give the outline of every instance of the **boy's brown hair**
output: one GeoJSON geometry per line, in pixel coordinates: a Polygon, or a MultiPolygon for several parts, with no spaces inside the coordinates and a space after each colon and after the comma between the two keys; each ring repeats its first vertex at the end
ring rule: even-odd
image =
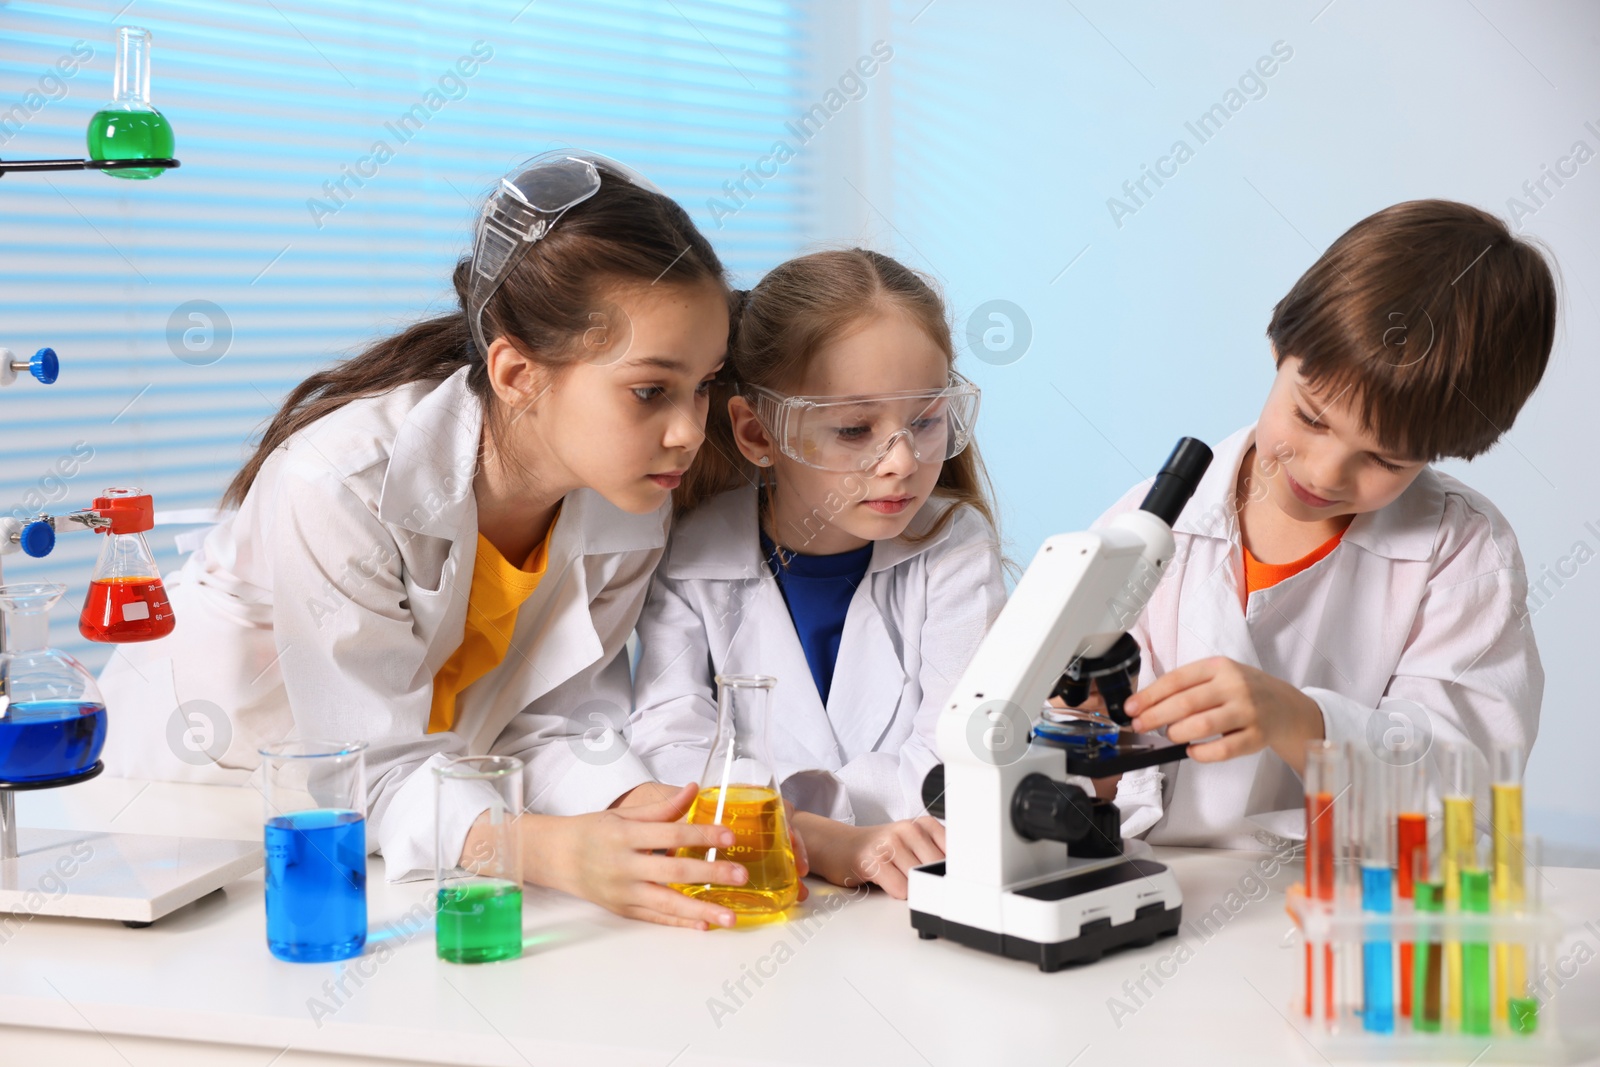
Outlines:
{"type": "Polygon", "coordinates": [[[1388,451],[1412,459],[1471,458],[1489,449],[1508,429],[1543,375],[1554,340],[1557,298],[1551,266],[1537,247],[1513,234],[1499,218],[1471,206],[1443,199],[1399,203],[1363,219],[1340,236],[1277,303],[1267,330],[1278,359],[1299,358],[1301,375],[1329,403],[1348,393],[1364,425],[1388,451]]]}

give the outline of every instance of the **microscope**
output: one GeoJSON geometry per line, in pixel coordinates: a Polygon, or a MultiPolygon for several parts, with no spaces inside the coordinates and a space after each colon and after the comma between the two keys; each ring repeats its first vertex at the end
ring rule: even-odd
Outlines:
{"type": "Polygon", "coordinates": [[[1043,544],[958,682],[937,724],[937,745],[944,762],[929,773],[922,789],[929,811],[946,822],[946,859],[911,871],[908,893],[912,924],[922,939],[942,938],[1010,958],[1033,961],[1045,972],[1095,960],[1120,947],[1147,945],[1179,928],[1182,898],[1175,878],[1142,841],[1122,841],[1118,808],[1055,776],[1104,777],[1183,758],[1188,745],[1136,744],[1123,704],[1139,677],[1139,648],[1127,632],[1143,609],[1176,549],[1171,528],[1212,460],[1211,449],[1194,438],[1183,438],[1163,465],[1139,509],[1121,515],[1102,530],[1053,536],[1043,544]],[[1092,685],[1106,705],[1106,717],[1063,723],[1044,713],[1050,696],[1074,707],[1087,699],[1092,685]]]}

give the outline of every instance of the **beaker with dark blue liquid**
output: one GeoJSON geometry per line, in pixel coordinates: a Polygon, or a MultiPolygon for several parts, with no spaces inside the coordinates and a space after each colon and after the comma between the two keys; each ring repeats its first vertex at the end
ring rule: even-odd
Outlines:
{"type": "Polygon", "coordinates": [[[16,783],[59,781],[87,774],[97,763],[107,735],[105,707],[92,674],[71,655],[47,646],[48,612],[66,590],[60,583],[26,583],[0,586],[0,609],[5,616],[6,638],[0,664],[0,781],[16,783]]]}
{"type": "Polygon", "coordinates": [[[268,948],[277,958],[293,962],[325,962],[351,958],[363,952],[367,933],[364,741],[351,743],[308,740],[282,742],[262,749],[266,808],[265,839],[266,920],[268,948]]]}

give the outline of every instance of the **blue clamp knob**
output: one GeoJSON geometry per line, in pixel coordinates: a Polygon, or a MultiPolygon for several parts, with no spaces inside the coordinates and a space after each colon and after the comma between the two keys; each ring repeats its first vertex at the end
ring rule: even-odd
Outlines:
{"type": "Polygon", "coordinates": [[[23,527],[19,535],[20,546],[26,555],[35,558],[41,558],[49,554],[55,545],[56,534],[51,522],[44,520],[33,520],[23,527]]]}
{"type": "Polygon", "coordinates": [[[59,360],[57,354],[52,348],[44,347],[38,350],[30,360],[29,365],[30,372],[40,383],[48,385],[56,382],[59,374],[59,360]]]}

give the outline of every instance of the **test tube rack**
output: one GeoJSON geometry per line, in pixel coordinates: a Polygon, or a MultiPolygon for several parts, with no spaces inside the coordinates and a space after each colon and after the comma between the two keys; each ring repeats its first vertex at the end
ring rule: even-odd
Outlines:
{"type": "Polygon", "coordinates": [[[1552,960],[1566,928],[1560,916],[1545,908],[1475,912],[1456,910],[1417,910],[1410,901],[1397,901],[1391,914],[1363,911],[1358,893],[1348,886],[1332,901],[1309,899],[1302,884],[1288,890],[1286,908],[1297,929],[1298,939],[1308,950],[1295,949],[1296,992],[1289,1016],[1313,1044],[1328,1057],[1361,1060],[1409,1059],[1466,1062],[1544,1063],[1560,1061],[1564,1054],[1558,1031],[1555,998],[1538,994],[1541,962],[1552,960]],[[1451,1012],[1452,982],[1463,983],[1469,975],[1442,965],[1452,946],[1487,954],[1487,966],[1475,995],[1486,997],[1487,1027],[1451,1012]],[[1369,1000],[1363,983],[1370,951],[1382,952],[1390,962],[1391,987],[1371,999],[1392,1006],[1392,1031],[1372,1033],[1364,1016],[1369,1000]],[[1413,995],[1410,1016],[1402,1013],[1400,983],[1412,981],[1430,957],[1437,977],[1431,1005],[1413,995]],[[1500,953],[1518,952],[1535,991],[1503,989],[1504,973],[1498,964],[1500,953]],[[1401,947],[1410,945],[1411,973],[1401,970],[1401,947]],[[1437,1030],[1422,1029],[1428,1018],[1437,1019],[1437,1030]]]}

